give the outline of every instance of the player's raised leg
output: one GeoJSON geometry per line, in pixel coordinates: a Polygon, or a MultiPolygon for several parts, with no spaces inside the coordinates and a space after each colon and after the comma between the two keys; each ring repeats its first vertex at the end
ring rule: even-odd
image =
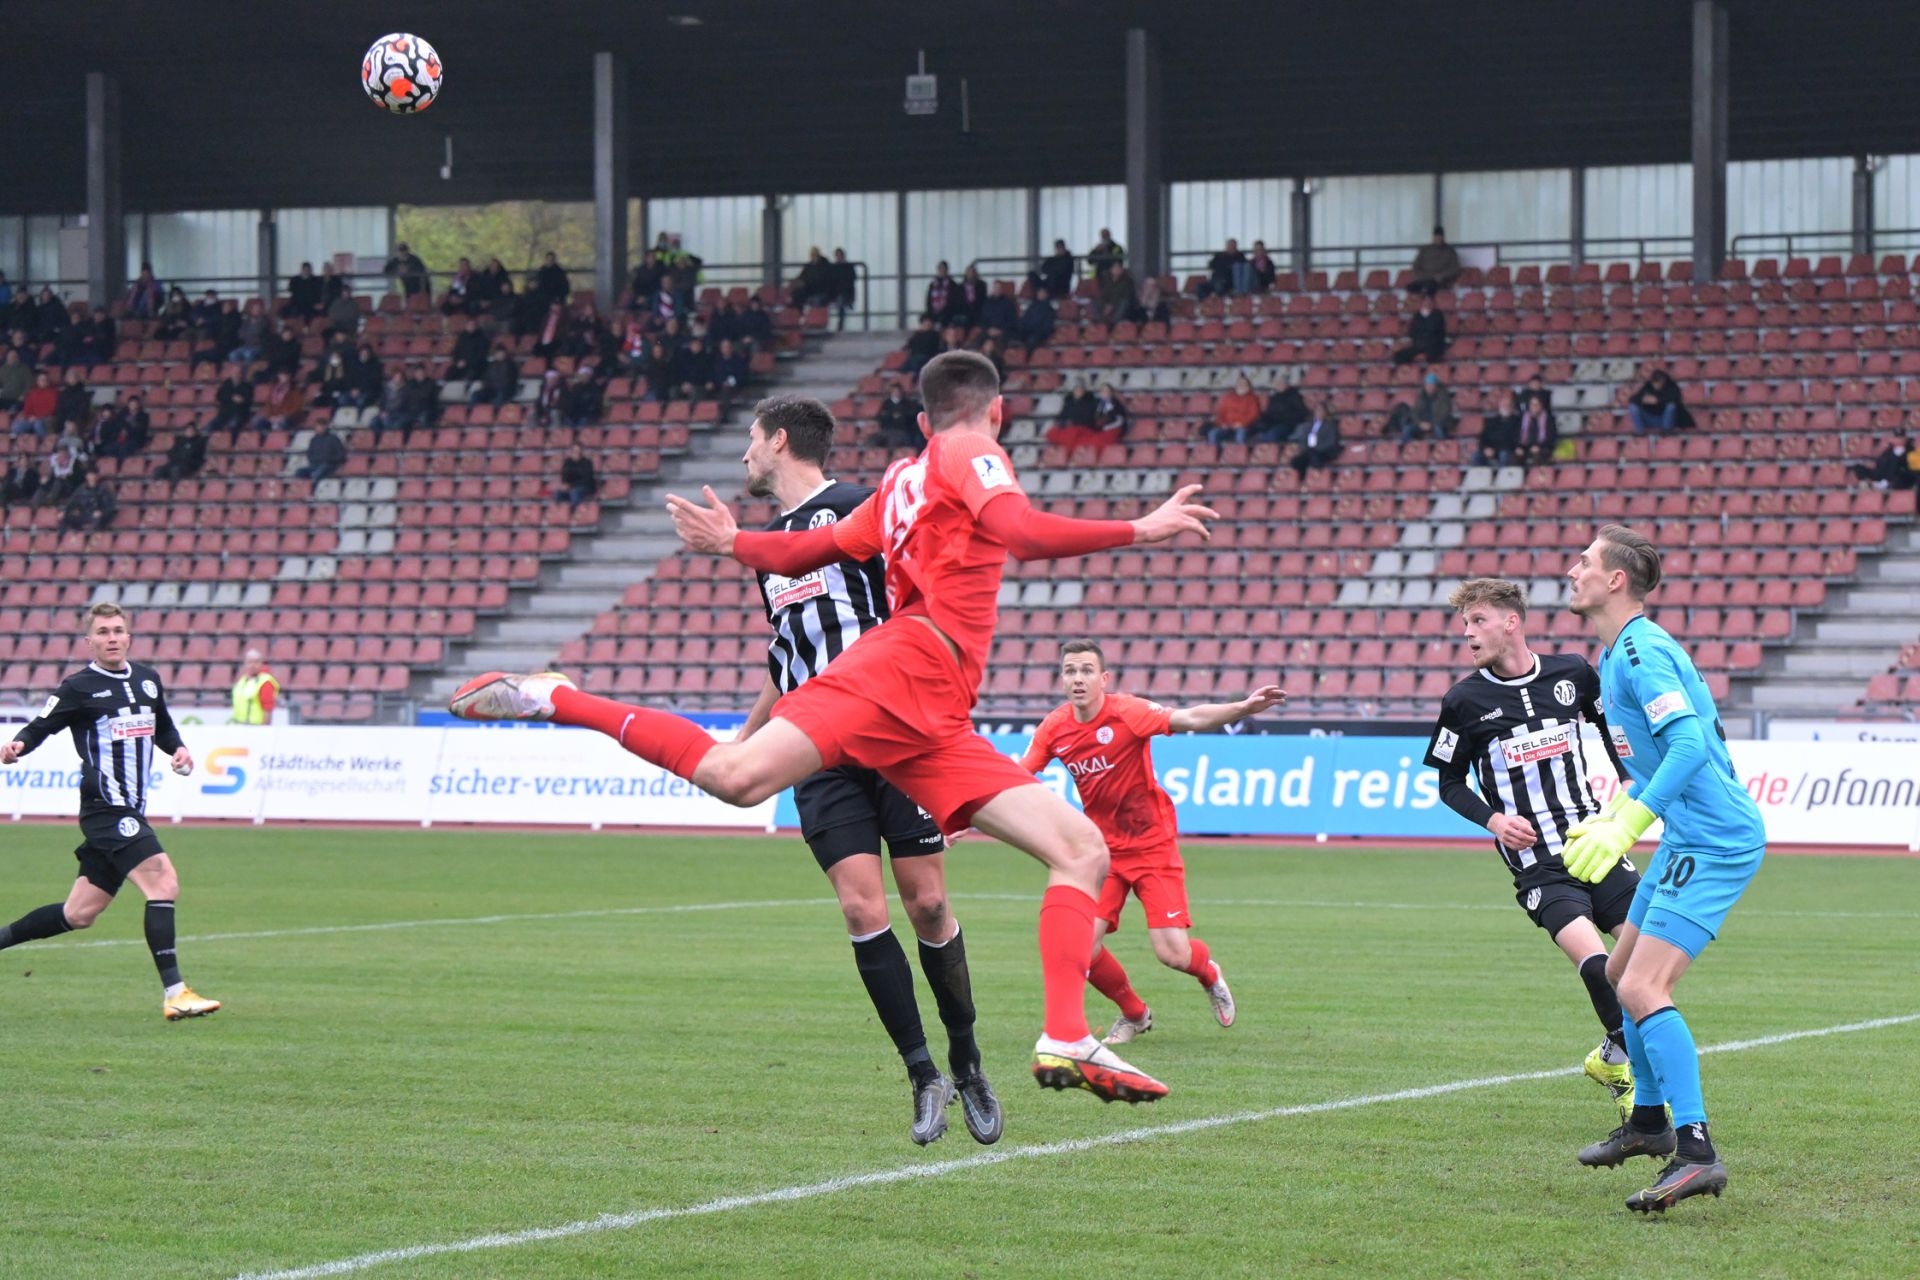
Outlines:
{"type": "Polygon", "coordinates": [[[176,943],[176,906],[179,894],[179,878],[171,860],[165,853],[158,853],[142,861],[129,872],[128,877],[145,896],[144,934],[163,987],[163,1016],[169,1021],[209,1015],[222,1008],[221,1002],[198,996],[182,979],[178,963],[176,943]]]}
{"type": "Polygon", "coordinates": [[[1085,1089],[1107,1101],[1152,1101],[1168,1093],[1165,1085],[1128,1064],[1090,1035],[1083,1000],[1095,933],[1095,895],[1108,868],[1105,841],[1091,821],[1047,789],[1026,784],[1000,792],[971,815],[975,827],[1032,855],[1049,869],[1049,883],[1041,904],[1039,938],[1046,1002],[1044,1031],[1036,1045],[1034,1075],[1044,1087],[1085,1089]]]}

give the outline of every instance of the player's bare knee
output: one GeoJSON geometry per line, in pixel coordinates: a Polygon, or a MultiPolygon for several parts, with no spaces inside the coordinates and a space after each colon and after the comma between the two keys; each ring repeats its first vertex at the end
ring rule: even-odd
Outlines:
{"type": "Polygon", "coordinates": [[[903,906],[919,938],[943,942],[951,932],[951,918],[950,905],[944,890],[932,888],[918,888],[910,892],[903,892],[903,906]]]}
{"type": "Polygon", "coordinates": [[[1615,982],[1616,993],[1623,1008],[1637,1021],[1671,1003],[1671,993],[1656,982],[1639,975],[1628,975],[1615,982]]]}
{"type": "Polygon", "coordinates": [[[75,931],[88,929],[104,908],[95,906],[74,907],[70,906],[63,909],[63,915],[70,929],[75,931]]]}
{"type": "Polygon", "coordinates": [[[849,935],[857,938],[876,934],[890,927],[891,922],[884,897],[869,898],[858,897],[850,900],[843,897],[841,904],[844,919],[849,935]]]}
{"type": "Polygon", "coordinates": [[[1627,963],[1626,958],[1616,950],[1609,958],[1605,968],[1605,972],[1608,982],[1615,987],[1617,993],[1625,974],[1627,963]]]}
{"type": "Polygon", "coordinates": [[[752,760],[738,753],[715,750],[705,758],[695,772],[695,783],[714,797],[726,803],[741,807],[749,807],[769,797],[777,788],[772,787],[752,760]]]}
{"type": "Polygon", "coordinates": [[[1191,964],[1191,947],[1186,939],[1175,937],[1153,936],[1151,940],[1153,949],[1158,960],[1167,967],[1184,972],[1191,964]]]}

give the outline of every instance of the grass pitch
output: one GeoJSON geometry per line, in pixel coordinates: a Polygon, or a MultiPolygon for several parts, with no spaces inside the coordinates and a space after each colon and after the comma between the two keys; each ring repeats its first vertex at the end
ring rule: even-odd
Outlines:
{"type": "MultiPolygon", "coordinates": [[[[1025,1073],[1041,1005],[1033,933],[1041,873],[1015,853],[975,839],[949,855],[949,879],[967,936],[988,1068],[1009,1114],[996,1162],[960,1126],[924,1153],[909,1144],[905,1078],[860,986],[825,882],[798,840],[191,828],[162,830],[183,874],[181,958],[189,981],[228,1005],[213,1019],[165,1025],[133,890],[90,932],[0,953],[0,1277],[322,1275],[324,1264],[381,1254],[350,1274],[403,1278],[703,1276],[1560,1276],[1617,1272],[1736,1277],[1911,1274],[1920,1255],[1920,1021],[1713,1054],[1704,1065],[1716,1136],[1733,1175],[1729,1194],[1644,1220],[1620,1205],[1657,1167],[1586,1171],[1571,1156],[1613,1123],[1604,1092],[1573,1073],[1332,1110],[1315,1104],[1577,1065],[1599,1033],[1573,969],[1519,911],[1491,853],[1192,848],[1193,915],[1236,990],[1239,1025],[1220,1031],[1194,983],[1153,963],[1135,907],[1114,944],[1157,1018],[1129,1055],[1175,1090],[1157,1106],[1130,1108],[1037,1090],[1025,1073]],[[1291,1107],[1301,1112],[1122,1139],[1121,1134],[1291,1107]],[[491,1247],[407,1256],[403,1251],[492,1236],[491,1247]]],[[[1907,859],[1774,857],[1681,992],[1690,1026],[1708,1045],[1920,1013],[1920,863],[1907,859]]],[[[1,915],[63,897],[73,871],[71,827],[24,826],[0,837],[1,915]]],[[[936,1059],[945,1047],[923,986],[936,1059]]]]}

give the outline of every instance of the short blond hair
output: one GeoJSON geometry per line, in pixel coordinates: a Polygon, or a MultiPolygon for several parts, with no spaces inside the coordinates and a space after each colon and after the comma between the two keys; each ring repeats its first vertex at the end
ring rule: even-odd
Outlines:
{"type": "Polygon", "coordinates": [[[1487,605],[1497,610],[1515,613],[1524,620],[1527,613],[1527,602],[1524,590],[1515,582],[1494,578],[1475,578],[1463,582],[1450,593],[1447,603],[1456,613],[1464,613],[1476,606],[1487,605]]]}
{"type": "Polygon", "coordinates": [[[1625,525],[1611,524],[1598,530],[1597,539],[1602,544],[1601,557],[1603,566],[1609,571],[1619,570],[1626,573],[1628,593],[1636,599],[1643,600],[1662,581],[1661,556],[1651,539],[1625,525]]]}
{"type": "Polygon", "coordinates": [[[85,618],[85,631],[90,632],[95,622],[103,618],[122,618],[130,630],[131,627],[131,617],[116,603],[109,601],[102,601],[91,606],[85,618]]]}

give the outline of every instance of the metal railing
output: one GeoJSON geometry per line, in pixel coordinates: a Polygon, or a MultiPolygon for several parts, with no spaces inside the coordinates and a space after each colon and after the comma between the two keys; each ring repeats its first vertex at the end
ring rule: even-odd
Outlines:
{"type": "MultiPolygon", "coordinates": [[[[1749,257],[1763,255],[1800,256],[1852,256],[1856,238],[1852,230],[1835,231],[1805,231],[1743,234],[1732,238],[1731,257],[1749,257]]],[[[1869,254],[1876,256],[1898,249],[1913,250],[1920,249],[1920,228],[1873,229],[1866,234],[1869,254]]]]}

